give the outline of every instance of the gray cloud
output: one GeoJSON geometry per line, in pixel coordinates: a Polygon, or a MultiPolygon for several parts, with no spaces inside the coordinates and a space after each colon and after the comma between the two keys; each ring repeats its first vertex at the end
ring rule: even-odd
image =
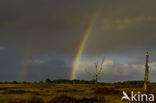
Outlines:
{"type": "MultiPolygon", "coordinates": [[[[56,70],[54,69],[50,69],[51,67],[55,67],[58,62],[52,63],[47,63],[46,58],[53,58],[48,61],[55,60],[63,60],[68,63],[69,62],[70,66],[63,65],[55,68],[59,70],[58,68],[62,68],[63,72],[70,72],[72,61],[74,58],[79,44],[92,18],[95,16],[97,17],[94,24],[93,28],[92,28],[85,46],[84,50],[82,54],[82,60],[94,59],[98,57],[105,57],[109,59],[115,60],[115,62],[122,61],[126,61],[131,60],[128,65],[143,63],[145,58],[144,53],[148,50],[150,53],[150,61],[152,62],[156,61],[156,50],[155,46],[156,42],[156,31],[155,27],[156,23],[156,15],[155,11],[156,7],[155,5],[156,1],[152,0],[151,1],[141,0],[133,1],[129,0],[129,1],[120,0],[116,1],[112,0],[97,0],[99,1],[91,0],[79,0],[75,1],[59,0],[16,0],[12,1],[8,0],[0,0],[0,45],[0,62],[1,72],[9,76],[2,75],[2,78],[6,77],[6,80],[10,80],[10,76],[6,72],[5,70],[10,70],[13,75],[12,78],[18,79],[17,73],[21,69],[21,62],[25,61],[33,68],[40,68],[45,66],[46,70],[45,74],[56,70]],[[15,73],[14,68],[17,72],[15,73]]],[[[57,74],[53,74],[53,77],[63,77],[67,78],[70,77],[66,75],[64,76],[60,75],[61,71],[57,74]]],[[[37,77],[32,73],[36,70],[30,69],[32,74],[29,79],[39,78],[39,76],[37,77]]],[[[120,68],[120,65],[116,64],[114,68],[120,68]]],[[[130,78],[132,74],[124,77],[130,78]]],[[[38,73],[42,72],[42,69],[38,72],[38,73]]],[[[118,75],[117,78],[121,78],[118,75]]]]}
{"type": "Polygon", "coordinates": [[[6,49],[5,47],[0,47],[0,51],[2,51],[6,49]]]}
{"type": "MultiPolygon", "coordinates": [[[[104,64],[103,63],[103,68],[102,72],[99,77],[99,81],[108,82],[113,82],[129,80],[144,80],[144,73],[145,69],[144,64],[122,64],[116,63],[112,60],[106,60],[104,64]]],[[[81,62],[80,65],[79,70],[78,68],[77,78],[81,79],[85,79],[90,80],[94,79],[94,75],[93,75],[95,72],[95,66],[93,62],[81,62]]],[[[156,67],[155,69],[156,63],[156,62],[151,62],[149,65],[150,69],[149,76],[150,81],[156,82],[155,78],[156,76],[154,75],[156,72],[156,67]]]]}
{"type": "Polygon", "coordinates": [[[29,73],[26,76],[26,78],[23,78],[28,81],[32,81],[45,80],[45,78],[56,79],[60,78],[61,79],[68,79],[70,71],[71,66],[70,63],[67,62],[63,60],[50,60],[46,62],[41,62],[41,61],[37,59],[37,60],[34,61],[33,64],[27,64],[27,68],[26,68],[29,73]]]}

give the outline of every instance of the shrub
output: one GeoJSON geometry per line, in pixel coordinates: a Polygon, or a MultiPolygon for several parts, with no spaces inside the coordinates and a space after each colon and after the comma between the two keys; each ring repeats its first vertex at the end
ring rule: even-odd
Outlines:
{"type": "Polygon", "coordinates": [[[10,102],[11,103],[28,103],[28,100],[24,99],[15,99],[10,102]]]}
{"type": "Polygon", "coordinates": [[[58,96],[50,100],[48,103],[77,103],[75,99],[71,97],[63,95],[59,96],[58,96]]]}
{"type": "Polygon", "coordinates": [[[41,98],[37,97],[32,97],[29,99],[15,99],[10,102],[11,103],[43,103],[43,100],[41,98]]]}
{"type": "Polygon", "coordinates": [[[18,82],[17,81],[13,81],[12,84],[18,84],[18,82]]]}
{"type": "Polygon", "coordinates": [[[69,96],[61,95],[62,96],[58,96],[50,100],[48,103],[106,103],[104,98],[99,97],[85,98],[77,99],[69,96]]]}
{"type": "Polygon", "coordinates": [[[28,103],[43,103],[43,100],[41,98],[37,97],[33,96],[35,97],[31,97],[28,101],[28,103]]]}
{"type": "Polygon", "coordinates": [[[109,95],[116,94],[120,95],[121,93],[121,91],[117,90],[116,90],[113,88],[96,88],[98,89],[94,89],[94,93],[97,94],[109,95]]]}

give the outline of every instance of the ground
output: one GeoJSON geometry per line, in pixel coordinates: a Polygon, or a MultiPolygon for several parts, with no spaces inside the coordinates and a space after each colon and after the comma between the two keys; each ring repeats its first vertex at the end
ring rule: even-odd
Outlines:
{"type": "MultiPolygon", "coordinates": [[[[65,103],[130,103],[132,102],[124,101],[121,102],[122,92],[123,91],[127,91],[125,92],[130,93],[130,91],[135,91],[133,92],[141,91],[142,93],[143,87],[142,85],[116,85],[112,84],[98,85],[98,89],[94,84],[65,84],[39,83],[33,83],[29,84],[0,84],[0,103],[61,103],[62,100],[65,103]],[[76,102],[71,102],[71,101],[75,101],[76,102]]],[[[154,84],[150,84],[149,87],[149,92],[151,92],[154,94],[156,94],[156,85],[154,84]]]]}

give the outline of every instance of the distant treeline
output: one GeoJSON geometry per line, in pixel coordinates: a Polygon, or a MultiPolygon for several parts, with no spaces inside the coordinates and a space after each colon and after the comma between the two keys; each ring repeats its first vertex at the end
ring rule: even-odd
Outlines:
{"type": "MultiPolygon", "coordinates": [[[[22,81],[24,82],[19,82],[15,81],[9,82],[5,81],[7,82],[0,82],[0,84],[23,84],[38,83],[49,83],[62,84],[60,83],[65,84],[95,84],[95,80],[88,81],[84,80],[74,80],[60,79],[50,80],[48,77],[45,81],[41,81],[37,82],[36,81],[32,82],[22,81]]],[[[105,84],[110,85],[114,85],[112,84],[119,85],[143,85],[144,83],[144,81],[140,80],[137,80],[133,81],[128,81],[118,82],[112,83],[98,82],[98,84],[105,85],[105,84]]],[[[147,83],[152,84],[156,84],[156,83],[150,82],[147,83]]]]}
{"type": "Polygon", "coordinates": [[[62,84],[60,83],[69,84],[94,84],[95,82],[95,80],[88,81],[84,80],[73,80],[61,79],[57,79],[51,80],[48,78],[44,81],[39,81],[29,82],[25,81],[21,82],[15,81],[10,82],[4,81],[6,82],[0,82],[0,84],[11,84],[9,83],[14,84],[24,84],[37,83],[51,83],[62,84]]]}

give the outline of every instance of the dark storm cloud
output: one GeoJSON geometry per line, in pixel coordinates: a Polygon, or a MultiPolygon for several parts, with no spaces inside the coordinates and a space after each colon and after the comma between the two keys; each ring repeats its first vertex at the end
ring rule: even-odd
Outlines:
{"type": "Polygon", "coordinates": [[[25,80],[30,81],[46,80],[45,79],[45,78],[58,79],[58,78],[63,79],[68,79],[68,78],[70,74],[70,69],[68,68],[72,68],[71,67],[70,63],[67,62],[63,60],[50,60],[46,62],[45,62],[41,60],[37,59],[38,60],[35,60],[28,64],[27,65],[28,68],[26,68],[28,72],[28,76],[27,74],[25,80]]]}
{"type": "Polygon", "coordinates": [[[2,51],[6,49],[7,48],[1,47],[0,46],[0,51],[2,51]]]}
{"type": "Polygon", "coordinates": [[[85,53],[86,55],[90,53],[93,54],[101,55],[102,53],[105,54],[114,54],[114,52],[118,55],[124,54],[128,55],[133,52],[134,57],[139,54],[134,52],[140,51],[143,53],[147,50],[151,51],[151,52],[155,53],[155,49],[154,45],[156,44],[156,37],[155,33],[156,33],[155,29],[156,19],[156,14],[154,11],[156,8],[152,3],[154,2],[142,2],[138,1],[134,3],[135,2],[129,1],[122,1],[124,2],[120,2],[112,3],[112,5],[108,7],[106,7],[108,11],[106,12],[100,11],[102,12],[99,17],[92,33],[91,34],[90,38],[89,38],[85,53]]]}
{"type": "MultiPolygon", "coordinates": [[[[28,64],[31,64],[33,68],[41,68],[38,70],[42,71],[43,64],[45,63],[45,59],[48,56],[56,60],[60,60],[60,58],[68,62],[72,60],[75,55],[78,46],[83,35],[89,24],[91,19],[96,15],[97,17],[94,25],[91,31],[84,50],[83,55],[88,58],[92,57],[96,58],[102,56],[113,58],[123,57],[121,58],[140,59],[135,62],[140,62],[144,58],[144,54],[147,50],[151,52],[151,61],[155,61],[156,55],[156,50],[155,46],[156,42],[156,11],[155,0],[148,1],[144,0],[130,1],[132,0],[127,1],[121,0],[116,1],[112,0],[72,0],[74,1],[66,0],[11,0],[0,0],[0,50],[1,71],[3,71],[2,78],[9,74],[6,72],[9,70],[14,74],[15,79],[17,78],[16,75],[11,68],[15,69],[16,71],[20,71],[21,67],[21,61],[29,61],[28,64]],[[34,65],[40,65],[41,67],[37,67],[34,65]],[[40,58],[42,55],[44,58],[40,58]],[[4,53],[8,53],[4,55],[4,53]]],[[[46,63],[47,67],[45,75],[49,73],[51,67],[56,68],[51,71],[60,70],[57,68],[62,68],[63,74],[71,69],[67,66],[56,67],[60,62],[58,61],[54,63],[46,63]]],[[[32,73],[31,78],[39,78],[40,75],[36,76],[32,73]]],[[[53,75],[55,78],[62,76],[54,73],[53,75]]],[[[65,63],[62,62],[61,65],[65,63]]]]}
{"type": "Polygon", "coordinates": [[[1,51],[0,52],[0,81],[7,81],[18,80],[19,78],[19,73],[21,72],[21,68],[22,68],[20,64],[23,58],[23,54],[22,50],[23,51],[22,49],[17,49],[19,48],[14,46],[10,47],[9,47],[6,45],[2,47],[6,49],[1,51]]]}
{"type": "Polygon", "coordinates": [[[24,57],[24,60],[21,52],[21,54],[15,50],[19,50],[15,48],[13,48],[15,49],[10,51],[12,52],[6,51],[0,51],[0,71],[0,81],[12,81],[14,80],[21,81],[21,78],[23,78],[22,81],[34,81],[45,80],[45,78],[57,79],[59,78],[63,79],[68,79],[70,71],[71,71],[71,63],[61,59],[57,58],[57,60],[55,56],[49,56],[49,59],[41,58],[43,57],[39,58],[39,56],[35,59],[29,58],[25,59],[24,57]]]}
{"type": "Polygon", "coordinates": [[[26,42],[33,42],[34,52],[38,52],[54,51],[63,53],[68,54],[74,54],[75,51],[88,24],[93,16],[97,13],[97,18],[96,22],[88,40],[87,47],[86,45],[85,55],[89,54],[93,56],[95,54],[99,55],[113,51],[126,52],[129,50],[141,49],[142,50],[150,49],[155,50],[153,46],[156,42],[155,29],[156,17],[156,13],[153,11],[156,9],[155,5],[155,1],[125,1],[97,1],[93,0],[85,1],[58,1],[52,0],[54,1],[44,0],[46,1],[38,0],[31,0],[24,1],[16,0],[14,1],[1,1],[0,5],[1,14],[0,18],[1,36],[2,41],[6,42],[11,42],[19,44],[26,44],[26,42]],[[98,14],[98,9],[101,11],[98,14]]]}

